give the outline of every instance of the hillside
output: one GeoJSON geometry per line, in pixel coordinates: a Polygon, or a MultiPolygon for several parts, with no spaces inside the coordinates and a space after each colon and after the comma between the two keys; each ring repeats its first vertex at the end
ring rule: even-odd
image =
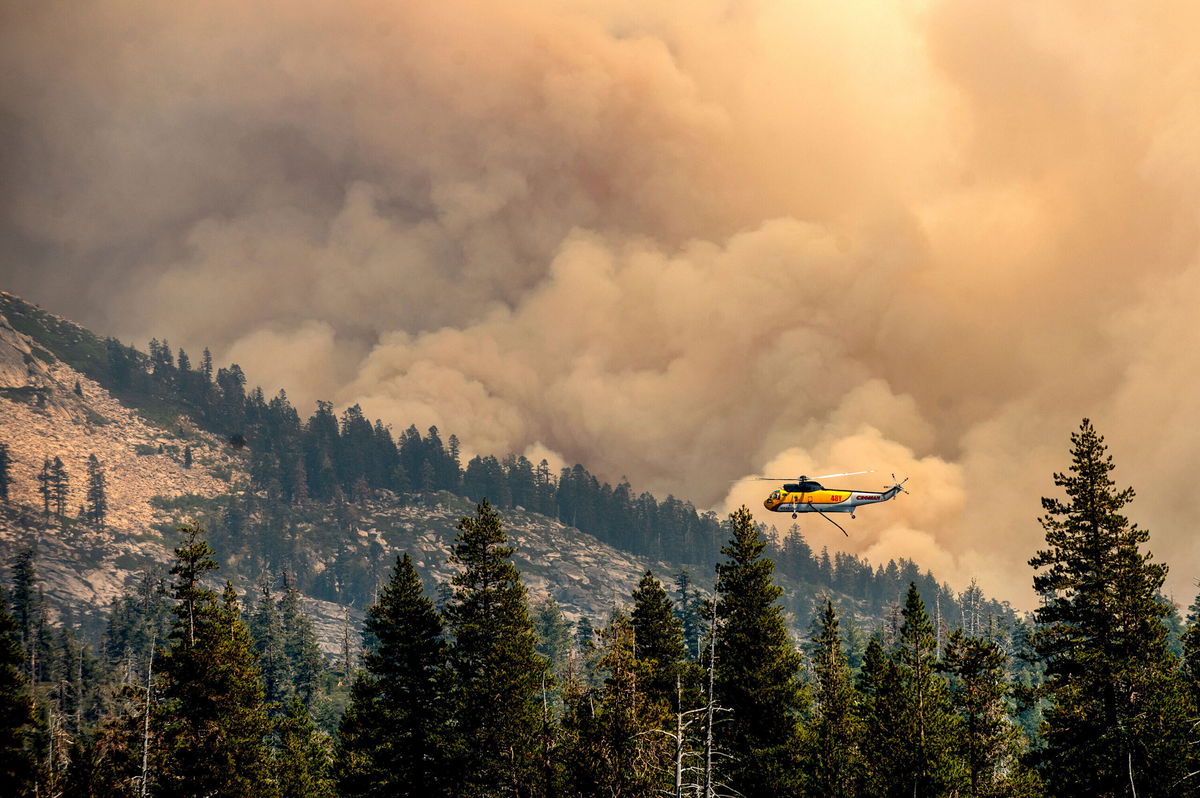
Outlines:
{"type": "MultiPolygon", "coordinates": [[[[177,360],[165,343],[152,342],[149,356],[75,325],[8,294],[0,293],[0,441],[8,444],[12,459],[12,503],[0,517],[0,556],[9,559],[18,548],[37,543],[39,569],[50,605],[67,617],[95,618],[139,572],[168,560],[179,522],[192,518],[203,522],[224,566],[222,574],[246,592],[266,573],[278,580],[284,573],[303,594],[327,652],[337,650],[348,615],[362,613],[397,553],[411,552],[432,595],[452,575],[447,560],[456,522],[485,495],[501,508],[531,599],[554,598],[569,619],[601,619],[627,599],[639,575],[650,567],[666,581],[682,567],[701,588],[709,584],[724,533],[717,518],[671,496],[662,502],[625,484],[604,485],[578,464],[557,477],[521,458],[478,457],[461,467],[453,435],[445,446],[434,428],[424,438],[411,427],[394,442],[390,430],[349,408],[339,420],[325,403],[303,424],[283,394],[267,403],[260,391],[244,391],[245,377],[236,365],[214,371],[208,355],[195,370],[181,350],[177,360]],[[103,527],[95,530],[82,521],[88,456],[95,454],[106,472],[109,511],[103,527]],[[62,520],[45,514],[38,475],[45,462],[59,456],[69,477],[67,512],[62,520]]],[[[872,629],[894,615],[897,599],[913,580],[945,624],[1012,623],[1012,610],[973,591],[960,597],[910,560],[875,566],[848,555],[812,552],[798,532],[770,543],[794,632],[805,635],[818,594],[829,595],[860,628],[872,629]]]]}
{"type": "MultiPolygon", "coordinates": [[[[39,572],[50,606],[72,617],[107,607],[141,569],[166,563],[176,539],[171,530],[178,521],[193,516],[211,525],[220,556],[221,508],[254,500],[247,472],[249,457],[180,414],[167,429],[123,404],[99,383],[67,364],[0,316],[0,440],[8,444],[12,462],[11,506],[0,509],[0,557],[7,561],[22,545],[37,544],[39,572]],[[61,457],[70,478],[67,522],[63,525],[44,515],[37,476],[45,460],[61,457]],[[94,453],[106,469],[109,512],[103,530],[92,530],[77,517],[85,501],[87,457],[94,453]],[[184,447],[193,450],[192,467],[183,467],[184,447]]],[[[468,501],[444,492],[410,505],[387,493],[357,504],[349,530],[338,529],[338,520],[316,503],[288,509],[301,540],[307,541],[303,557],[281,566],[295,573],[299,562],[318,577],[339,558],[361,564],[373,587],[399,551],[410,551],[429,580],[431,589],[451,576],[447,558],[456,520],[474,509],[468,501]]],[[[614,602],[627,595],[649,563],[538,514],[515,510],[504,512],[519,564],[533,598],[553,595],[569,618],[603,617],[614,602]]],[[[344,603],[308,596],[306,606],[318,623],[324,646],[332,652],[341,636],[344,603]]],[[[243,590],[258,577],[254,567],[235,556],[227,558],[224,574],[236,576],[243,590]]],[[[74,341],[85,342],[86,331],[78,330],[74,341]]],[[[252,529],[258,513],[251,511],[252,529]]]]}

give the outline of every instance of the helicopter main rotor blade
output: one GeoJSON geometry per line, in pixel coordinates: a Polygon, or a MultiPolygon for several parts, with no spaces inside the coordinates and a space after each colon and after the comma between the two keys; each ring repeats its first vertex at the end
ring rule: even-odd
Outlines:
{"type": "Polygon", "coordinates": [[[797,478],[793,476],[793,477],[778,478],[762,477],[744,477],[732,480],[729,482],[739,482],[748,480],[759,481],[769,481],[776,482],[785,481],[783,482],[793,481],[797,478]]]}
{"type": "Polygon", "coordinates": [[[796,476],[776,478],[761,476],[744,477],[732,480],[729,482],[739,482],[748,480],[757,481],[788,482],[807,479],[812,480],[833,478],[865,474],[874,473],[874,470],[864,470],[866,471],[846,472],[814,476],[810,477],[804,476],[796,477],[796,476]]]}

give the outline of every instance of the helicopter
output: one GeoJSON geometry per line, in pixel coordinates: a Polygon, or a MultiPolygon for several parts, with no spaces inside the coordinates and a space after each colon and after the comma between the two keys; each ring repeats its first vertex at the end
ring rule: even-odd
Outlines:
{"type": "Polygon", "coordinates": [[[817,480],[871,473],[874,471],[859,471],[809,477],[803,474],[794,482],[786,479],[763,477],[754,478],[765,481],[781,481],[785,483],[782,488],[774,490],[764,501],[764,507],[773,512],[790,512],[795,519],[799,513],[818,513],[848,536],[846,530],[826,513],[848,513],[854,519],[856,510],[861,506],[878,503],[892,499],[901,492],[908,492],[903,486],[908,479],[897,481],[893,473],[893,485],[880,491],[838,490],[827,489],[817,480]]]}

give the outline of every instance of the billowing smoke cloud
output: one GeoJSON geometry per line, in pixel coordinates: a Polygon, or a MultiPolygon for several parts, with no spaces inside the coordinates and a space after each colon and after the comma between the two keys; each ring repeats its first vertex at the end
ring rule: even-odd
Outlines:
{"type": "Polygon", "coordinates": [[[1191,321],[1200,298],[1200,54],[1188,43],[1200,10],[1186,3],[1122,7],[973,0],[835,5],[813,2],[350,2],[180,4],[102,0],[9,4],[0,31],[0,178],[5,186],[0,263],[8,286],[108,333],[212,350],[304,404],[326,397],[391,421],[457,432],[469,452],[529,452],[722,509],[744,502],[760,512],[765,485],[742,476],[878,470],[845,483],[870,488],[906,474],[913,494],[859,514],[846,538],[819,519],[805,521],[810,539],[879,559],[910,555],[957,584],[977,575],[986,589],[1028,602],[1028,558],[1041,542],[1038,499],[1066,463],[1067,435],[1085,414],[1109,437],[1123,480],[1140,489],[1132,514],[1152,530],[1154,550],[1173,565],[1171,588],[1185,598],[1198,568],[1192,398],[1200,393],[1200,329],[1191,321]]]}

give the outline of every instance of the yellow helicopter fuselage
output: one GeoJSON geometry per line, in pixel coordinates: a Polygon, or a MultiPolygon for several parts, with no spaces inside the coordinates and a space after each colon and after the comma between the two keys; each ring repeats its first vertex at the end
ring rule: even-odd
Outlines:
{"type": "Polygon", "coordinates": [[[853,514],[859,506],[891,500],[900,490],[897,486],[883,491],[828,490],[816,483],[808,483],[802,486],[785,485],[784,488],[773,491],[764,502],[764,507],[773,512],[799,513],[808,512],[844,512],[853,514]]]}

